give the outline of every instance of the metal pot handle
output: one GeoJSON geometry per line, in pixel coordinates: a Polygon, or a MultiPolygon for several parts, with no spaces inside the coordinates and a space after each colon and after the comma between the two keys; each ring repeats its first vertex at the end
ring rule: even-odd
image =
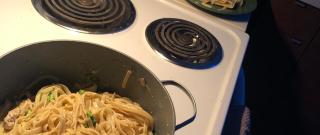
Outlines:
{"type": "Polygon", "coordinates": [[[175,130],[177,130],[191,123],[196,118],[197,112],[197,108],[195,100],[190,91],[180,84],[172,80],[166,80],[162,81],[162,84],[165,85],[172,85],[177,87],[181,89],[189,98],[192,102],[193,108],[193,113],[192,117],[191,117],[183,122],[179,124],[176,125],[175,130]]]}

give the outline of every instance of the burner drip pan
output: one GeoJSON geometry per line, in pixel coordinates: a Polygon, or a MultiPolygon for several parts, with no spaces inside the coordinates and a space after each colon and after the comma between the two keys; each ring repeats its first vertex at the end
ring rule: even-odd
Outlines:
{"type": "Polygon", "coordinates": [[[47,19],[63,27],[72,29],[78,31],[88,33],[111,33],[118,32],[130,26],[133,22],[135,18],[135,10],[132,4],[129,0],[33,0],[33,4],[39,13],[47,19]]]}
{"type": "Polygon", "coordinates": [[[157,52],[164,56],[172,62],[177,64],[183,66],[191,68],[207,68],[217,64],[221,60],[222,56],[222,51],[221,46],[217,39],[210,33],[206,30],[200,26],[188,21],[179,19],[169,18],[163,18],[165,19],[160,19],[153,22],[147,27],[146,34],[147,39],[152,48],[157,52]]]}

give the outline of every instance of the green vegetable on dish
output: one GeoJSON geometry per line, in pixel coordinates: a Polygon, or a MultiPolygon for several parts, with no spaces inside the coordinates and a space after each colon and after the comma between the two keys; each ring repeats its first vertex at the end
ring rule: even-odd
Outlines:
{"type": "Polygon", "coordinates": [[[96,126],[96,119],[91,111],[89,111],[86,113],[87,117],[89,117],[94,127],[96,126]]]}
{"type": "Polygon", "coordinates": [[[85,93],[87,91],[83,90],[79,90],[78,94],[79,93],[81,95],[85,93]]]}
{"type": "Polygon", "coordinates": [[[26,110],[24,116],[27,116],[30,112],[31,114],[31,109],[30,108],[26,110]]]}
{"type": "Polygon", "coordinates": [[[84,126],[85,128],[89,128],[89,124],[87,123],[85,123],[84,126]]]}
{"type": "Polygon", "coordinates": [[[53,92],[49,92],[47,97],[47,101],[49,102],[53,102],[51,101],[55,100],[55,98],[53,94],[51,93],[53,92]]]}

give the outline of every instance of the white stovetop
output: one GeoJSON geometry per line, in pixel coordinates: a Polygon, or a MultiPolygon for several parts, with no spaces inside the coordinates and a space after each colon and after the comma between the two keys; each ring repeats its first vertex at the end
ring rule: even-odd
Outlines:
{"type": "MultiPolygon", "coordinates": [[[[75,40],[95,43],[109,47],[124,53],[130,56],[146,66],[161,80],[175,80],[189,89],[195,98],[198,110],[198,114],[195,120],[190,124],[177,131],[175,135],[217,135],[221,132],[226,114],[238,73],[248,41],[249,36],[241,30],[230,26],[222,21],[216,21],[213,19],[208,19],[208,16],[193,11],[169,0],[132,0],[134,6],[135,6],[137,14],[135,22],[128,28],[123,31],[113,34],[86,34],[74,32],[63,28],[50,22],[38,14],[32,5],[31,0],[10,0],[2,2],[0,15],[1,21],[0,30],[0,57],[18,48],[32,43],[50,40],[75,40]],[[195,23],[203,27],[213,34],[218,40],[222,46],[224,55],[222,60],[217,66],[207,69],[197,70],[181,67],[173,64],[159,57],[150,47],[145,38],[145,30],[148,24],[157,19],[165,17],[178,18],[187,20],[195,23]]],[[[188,98],[173,87],[167,87],[176,109],[177,123],[187,119],[191,114],[192,108],[188,98]]]]}

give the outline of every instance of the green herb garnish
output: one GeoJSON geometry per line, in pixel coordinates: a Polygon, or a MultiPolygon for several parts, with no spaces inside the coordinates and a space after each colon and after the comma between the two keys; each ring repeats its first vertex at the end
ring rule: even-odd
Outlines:
{"type": "Polygon", "coordinates": [[[93,113],[90,111],[89,111],[86,113],[87,117],[93,117],[93,113]]]}
{"type": "Polygon", "coordinates": [[[51,93],[53,92],[49,92],[47,97],[47,101],[50,102],[54,100],[55,100],[55,98],[53,94],[51,93]]]}
{"type": "Polygon", "coordinates": [[[27,116],[31,111],[31,109],[30,108],[26,110],[24,116],[27,116]]]}
{"type": "Polygon", "coordinates": [[[81,95],[85,93],[85,90],[79,90],[78,94],[79,93],[81,95]]]}
{"type": "Polygon", "coordinates": [[[89,128],[89,124],[87,123],[85,123],[84,126],[85,128],[89,128]]]}
{"type": "Polygon", "coordinates": [[[96,119],[91,111],[89,111],[86,113],[87,117],[89,117],[94,127],[96,126],[96,119]]]}

